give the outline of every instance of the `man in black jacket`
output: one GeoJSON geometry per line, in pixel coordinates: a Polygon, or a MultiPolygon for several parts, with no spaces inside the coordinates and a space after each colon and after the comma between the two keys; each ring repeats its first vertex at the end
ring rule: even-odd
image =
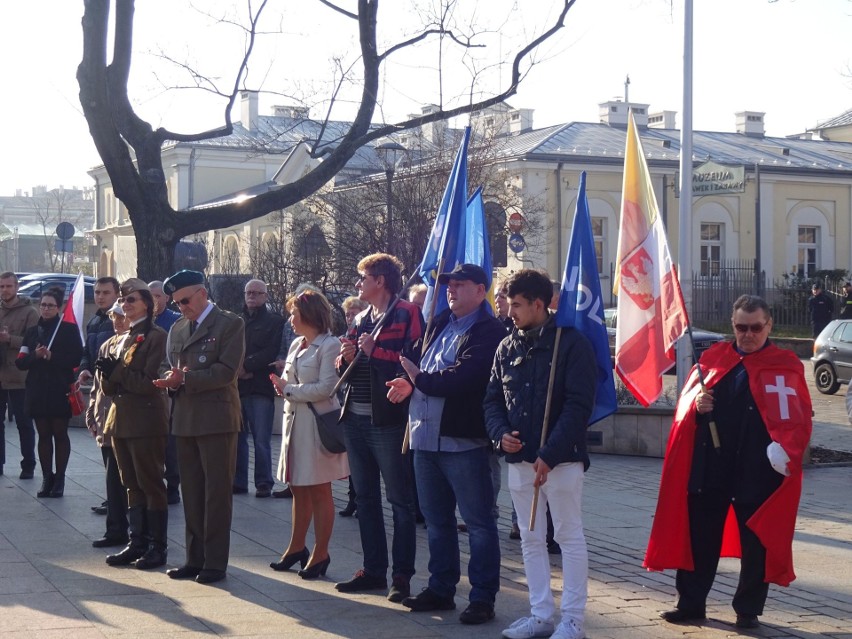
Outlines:
{"type": "Polygon", "coordinates": [[[244,285],[245,303],[242,315],[245,325],[245,358],[237,376],[243,422],[243,427],[238,437],[236,470],[233,493],[246,493],[248,489],[248,460],[249,456],[248,433],[250,428],[254,445],[255,459],[254,481],[256,490],[255,496],[259,498],[270,498],[274,481],[272,470],[271,438],[274,419],[274,405],[275,391],[268,375],[276,371],[272,363],[279,352],[284,318],[266,308],[268,294],[267,286],[262,280],[252,279],[244,285]]]}
{"type": "Polygon", "coordinates": [[[557,331],[554,315],[547,310],[554,291],[547,274],[525,268],[514,274],[508,282],[509,313],[517,329],[498,346],[484,401],[486,427],[490,436],[509,464],[508,482],[519,521],[525,571],[529,589],[531,615],[517,620],[502,632],[507,639],[551,636],[560,639],[580,639],[583,635],[584,613],[587,597],[588,557],[582,523],[582,497],[583,475],[589,464],[586,442],[586,432],[594,401],[597,377],[594,353],[588,340],[574,328],[563,328],[554,356],[557,331]],[[549,503],[553,517],[556,541],[562,549],[563,585],[560,625],[554,628],[555,605],[551,590],[550,565],[546,542],[546,510],[549,503]],[[544,424],[550,370],[555,366],[549,422],[544,424]],[[536,486],[540,491],[534,530],[530,530],[531,507],[536,486]]]}
{"type": "Polygon", "coordinates": [[[480,624],[494,618],[494,602],[499,587],[500,553],[497,529],[492,510],[493,492],[490,463],[491,443],[485,428],[482,403],[495,351],[506,334],[502,323],[489,312],[487,303],[488,279],[484,270],[475,264],[460,264],[452,272],[439,275],[439,283],[447,286],[448,308],[438,315],[431,330],[426,334],[425,349],[419,367],[403,356],[401,362],[410,379],[391,379],[389,399],[397,403],[412,395],[409,407],[412,449],[419,502],[426,521],[430,554],[428,587],[416,596],[403,599],[403,605],[416,612],[455,609],[454,595],[460,576],[458,533],[455,511],[457,503],[468,529],[470,543],[469,580],[471,584],[470,604],[460,617],[461,623],[480,624]]]}

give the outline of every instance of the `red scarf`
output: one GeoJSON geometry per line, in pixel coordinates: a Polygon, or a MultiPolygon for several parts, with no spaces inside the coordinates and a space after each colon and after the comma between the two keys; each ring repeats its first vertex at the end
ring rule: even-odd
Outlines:
{"type": "MultiPolygon", "coordinates": [[[[812,405],[801,362],[791,351],[781,349],[771,343],[759,351],[741,357],[731,342],[719,342],[706,351],[700,361],[708,389],[713,387],[741,361],[748,374],[750,390],[761,417],[772,440],[780,443],[791,459],[787,466],[791,473],[745,524],[756,534],[767,551],[765,581],[785,586],[795,579],[792,557],[792,541],[802,484],[802,456],[812,433],[812,405]]],[[[694,401],[700,389],[694,368],[677,405],[663,466],[658,504],[643,565],[650,570],[673,568],[693,570],[687,503],[687,488],[693,455],[697,413],[694,401]]],[[[741,557],[741,549],[736,519],[731,507],[725,524],[721,557],[741,557]]]]}

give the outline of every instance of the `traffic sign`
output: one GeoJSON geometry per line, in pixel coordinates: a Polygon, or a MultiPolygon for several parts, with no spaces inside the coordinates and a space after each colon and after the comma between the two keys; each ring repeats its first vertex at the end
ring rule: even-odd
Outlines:
{"type": "Polygon", "coordinates": [[[65,221],[58,224],[56,228],[55,232],[58,237],[63,240],[68,240],[74,236],[75,230],[74,226],[70,222],[65,221]]]}
{"type": "Polygon", "coordinates": [[[524,217],[519,212],[515,212],[509,215],[508,221],[508,225],[509,229],[512,233],[516,234],[520,232],[523,226],[524,222],[524,217]]]}
{"type": "Polygon", "coordinates": [[[509,238],[508,243],[509,247],[514,253],[518,253],[524,250],[525,246],[525,241],[522,235],[517,233],[513,233],[509,238]]]}

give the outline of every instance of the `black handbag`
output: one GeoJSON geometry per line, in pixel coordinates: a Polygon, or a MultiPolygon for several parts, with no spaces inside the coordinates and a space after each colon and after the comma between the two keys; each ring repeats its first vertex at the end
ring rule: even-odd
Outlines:
{"type": "Polygon", "coordinates": [[[341,453],[346,452],[344,433],[344,425],[339,421],[340,417],[340,409],[335,409],[331,411],[321,414],[316,410],[311,402],[306,403],[314,415],[320,440],[323,447],[330,453],[341,453]]]}

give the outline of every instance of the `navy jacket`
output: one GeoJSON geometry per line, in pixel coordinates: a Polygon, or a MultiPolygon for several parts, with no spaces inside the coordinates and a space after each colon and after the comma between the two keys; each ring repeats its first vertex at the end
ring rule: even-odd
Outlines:
{"type": "Polygon", "coordinates": [[[94,375],[94,363],[97,359],[100,348],[108,339],[114,335],[114,330],[112,322],[107,315],[107,311],[99,309],[86,325],[86,338],[85,347],[82,358],[79,365],[80,370],[86,370],[94,375]]]}
{"type": "Polygon", "coordinates": [[[275,361],[280,349],[284,322],[284,318],[276,313],[268,311],[265,306],[261,306],[251,315],[245,307],[241,316],[245,324],[245,355],[242,368],[248,373],[252,373],[252,377],[247,379],[238,379],[239,396],[258,395],[275,398],[275,391],[272,383],[269,378],[269,374],[275,372],[274,366],[270,366],[271,362],[275,361]]]}
{"type": "Polygon", "coordinates": [[[486,427],[492,440],[498,442],[504,434],[518,431],[524,444],[520,451],[505,456],[508,463],[534,462],[539,456],[551,469],[560,463],[582,461],[587,469],[589,465],[586,441],[586,431],[594,403],[597,381],[597,367],[591,343],[575,328],[563,328],[559,344],[549,426],[544,446],[540,446],[549,376],[556,332],[553,314],[540,331],[513,331],[498,347],[484,401],[486,427]]]}
{"type": "MultiPolygon", "coordinates": [[[[478,311],[478,316],[468,333],[460,338],[455,364],[443,370],[429,373],[421,372],[414,380],[415,387],[426,395],[445,398],[440,427],[441,436],[468,438],[489,438],[486,431],[482,405],[497,347],[506,336],[506,331],[501,321],[490,315],[487,310],[487,303],[483,302],[478,311]]],[[[426,335],[424,353],[448,324],[451,311],[446,309],[434,320],[432,329],[426,335]]]]}

